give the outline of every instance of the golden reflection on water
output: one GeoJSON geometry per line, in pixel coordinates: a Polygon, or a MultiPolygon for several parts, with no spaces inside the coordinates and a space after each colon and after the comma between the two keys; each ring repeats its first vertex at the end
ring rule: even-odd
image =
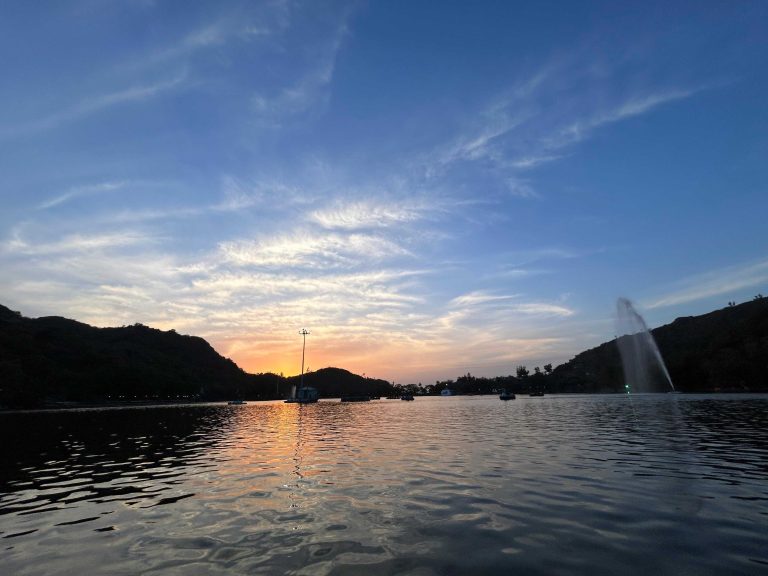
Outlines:
{"type": "Polygon", "coordinates": [[[594,574],[612,574],[618,566],[638,574],[666,568],[697,570],[690,558],[706,557],[706,566],[747,572],[765,558],[762,533],[751,529],[762,521],[759,504],[768,501],[766,396],[744,401],[638,396],[630,406],[625,397],[554,397],[501,402],[496,399],[455,397],[361,403],[322,402],[308,406],[275,402],[50,415],[46,417],[17,415],[0,422],[6,435],[22,428],[36,431],[3,450],[10,466],[0,467],[0,533],[8,574],[91,574],[108,565],[110,574],[279,574],[508,573],[574,573],[588,565],[594,574]],[[678,546],[661,561],[647,552],[659,546],[661,538],[678,546]]]}

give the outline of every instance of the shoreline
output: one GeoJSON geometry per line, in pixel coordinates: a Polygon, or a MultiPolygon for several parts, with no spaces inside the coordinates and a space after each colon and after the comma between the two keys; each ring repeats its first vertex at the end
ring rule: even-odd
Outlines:
{"type": "MultiPolygon", "coordinates": [[[[67,401],[46,403],[38,406],[22,407],[14,407],[0,406],[0,414],[39,412],[57,412],[85,410],[119,409],[132,408],[190,406],[225,404],[229,401],[225,399],[215,400],[151,400],[92,402],[75,402],[67,401]]],[[[768,389],[763,390],[707,391],[679,392],[676,396],[710,395],[715,396],[737,396],[760,395],[768,394],[768,389]]],[[[559,393],[547,393],[544,397],[595,396],[626,396],[625,392],[563,392],[559,393]]],[[[268,399],[245,399],[245,403],[266,402],[282,402],[284,398],[272,398],[268,399]]],[[[494,397],[498,394],[471,394],[453,395],[448,398],[485,396],[494,397]]],[[[648,393],[634,393],[630,396],[669,394],[669,392],[650,392],[648,393]]],[[[416,395],[415,398],[443,398],[438,393],[429,395],[416,395]]],[[[319,399],[323,401],[341,400],[336,397],[319,399]]],[[[521,394],[521,398],[527,397],[527,394],[521,394]]]]}

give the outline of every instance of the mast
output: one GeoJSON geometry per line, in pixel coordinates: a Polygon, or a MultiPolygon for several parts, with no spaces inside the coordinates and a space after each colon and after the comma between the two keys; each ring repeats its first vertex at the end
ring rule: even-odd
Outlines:
{"type": "Polygon", "coordinates": [[[305,329],[303,329],[298,333],[303,336],[302,359],[301,376],[300,381],[300,385],[299,390],[303,389],[304,375],[304,362],[305,356],[306,336],[311,333],[305,329]]]}

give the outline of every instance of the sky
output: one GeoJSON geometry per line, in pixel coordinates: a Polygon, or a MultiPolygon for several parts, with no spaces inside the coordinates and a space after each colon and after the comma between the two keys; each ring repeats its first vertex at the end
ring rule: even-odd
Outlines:
{"type": "Polygon", "coordinates": [[[629,297],[652,328],[768,292],[768,3],[761,1],[532,2],[322,1],[8,1],[0,4],[0,303],[31,317],[60,315],[98,326],[145,325],[203,337],[249,372],[300,373],[302,329],[307,328],[307,369],[334,366],[399,383],[429,382],[465,375],[513,375],[517,365],[556,365],[615,336],[616,298],[629,297]]]}

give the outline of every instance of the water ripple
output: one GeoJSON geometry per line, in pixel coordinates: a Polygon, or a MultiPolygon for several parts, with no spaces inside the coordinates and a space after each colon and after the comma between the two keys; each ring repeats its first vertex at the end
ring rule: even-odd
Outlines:
{"type": "Polygon", "coordinates": [[[108,572],[112,574],[377,574],[535,574],[754,573],[768,563],[768,543],[763,528],[768,511],[768,397],[646,396],[522,398],[508,404],[492,398],[420,398],[412,403],[385,401],[357,404],[325,402],[309,406],[263,403],[237,407],[219,405],[13,414],[0,415],[0,433],[12,438],[21,429],[30,431],[21,441],[4,445],[0,467],[0,535],[7,543],[3,565],[13,574],[75,574],[108,572]]]}

